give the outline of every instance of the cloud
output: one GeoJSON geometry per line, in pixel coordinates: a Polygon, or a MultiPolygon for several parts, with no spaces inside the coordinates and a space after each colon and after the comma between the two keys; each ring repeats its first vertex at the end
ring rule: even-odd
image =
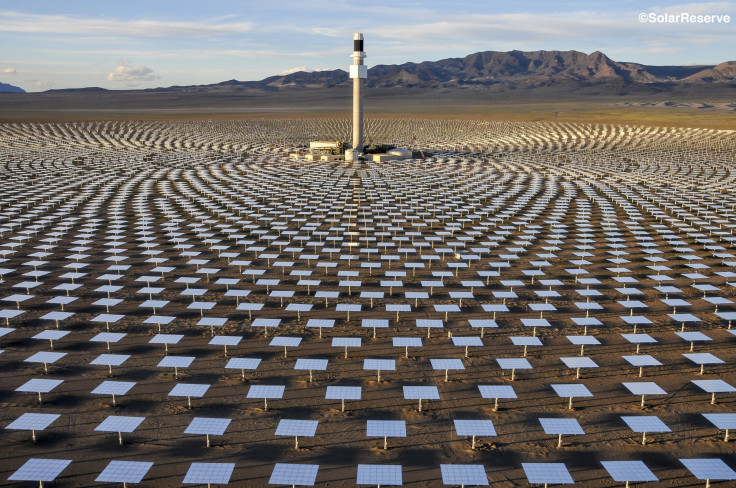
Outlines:
{"type": "Polygon", "coordinates": [[[313,27],[308,29],[315,34],[320,35],[331,37],[346,37],[346,33],[350,30],[346,29],[342,29],[330,27],[313,27]]]}
{"type": "Polygon", "coordinates": [[[296,58],[328,58],[336,56],[342,56],[350,62],[346,52],[346,47],[342,47],[308,51],[279,50],[271,49],[267,50],[249,49],[224,49],[201,48],[194,49],[174,47],[170,49],[122,49],[118,48],[78,49],[65,50],[65,54],[89,56],[95,55],[112,57],[129,58],[137,57],[156,58],[207,59],[227,57],[261,59],[288,59],[292,61],[296,58]]]}
{"type": "Polygon", "coordinates": [[[118,81],[125,82],[129,85],[134,82],[143,81],[150,81],[160,78],[153,74],[153,69],[143,66],[131,66],[127,61],[123,61],[108,74],[107,80],[112,81],[118,81]]]}
{"type": "Polygon", "coordinates": [[[17,74],[17,70],[16,69],[12,67],[7,67],[3,72],[4,74],[9,75],[15,75],[17,74]]]}
{"type": "MultiPolygon", "coordinates": [[[[471,16],[458,13],[437,14],[431,17],[423,15],[415,21],[399,27],[392,18],[382,23],[368,23],[363,31],[368,39],[367,48],[371,59],[380,58],[384,63],[417,60],[418,52],[429,52],[447,56],[454,56],[488,50],[503,51],[507,50],[574,49],[589,52],[596,50],[608,53],[628,46],[661,47],[648,45],[652,39],[662,40],[671,50],[647,53],[630,48],[636,59],[626,61],[644,61],[646,54],[674,55],[690,46],[714,45],[719,42],[723,45],[733,44],[733,21],[729,24],[652,24],[639,22],[637,14],[645,9],[627,9],[608,12],[591,10],[503,13],[494,14],[478,13],[471,16]]],[[[684,4],[668,6],[667,10],[696,12],[725,13],[736,11],[736,2],[713,2],[704,4],[684,4]]],[[[350,35],[349,28],[338,27],[341,31],[311,26],[310,31],[313,35],[346,37],[350,35]]]]}
{"type": "Polygon", "coordinates": [[[78,16],[35,14],[12,11],[0,11],[0,31],[11,32],[54,34],[65,34],[78,36],[85,35],[132,37],[204,37],[233,34],[241,34],[252,30],[252,22],[223,22],[219,19],[199,22],[173,22],[141,19],[137,20],[128,20],[104,18],[91,18],[78,16]]]}
{"type": "Polygon", "coordinates": [[[683,12],[691,14],[728,14],[734,12],[736,9],[736,2],[699,2],[697,3],[688,3],[660,6],[654,6],[647,9],[642,9],[645,11],[650,11],[658,13],[672,13],[674,14],[683,12]]]}
{"type": "Polygon", "coordinates": [[[38,79],[28,79],[24,81],[34,87],[38,91],[47,90],[53,88],[53,83],[46,81],[38,79]]]}
{"type": "Polygon", "coordinates": [[[292,74],[298,72],[316,72],[327,71],[330,69],[328,68],[310,68],[306,66],[300,66],[285,70],[280,74],[285,75],[292,74]]]}
{"type": "Polygon", "coordinates": [[[634,56],[644,54],[658,54],[656,55],[665,54],[678,54],[682,52],[682,49],[678,47],[650,47],[648,48],[640,46],[633,47],[607,49],[606,54],[610,56],[634,56]]]}
{"type": "MultiPolygon", "coordinates": [[[[682,38],[683,32],[688,34],[688,42],[707,36],[715,36],[723,40],[733,38],[733,20],[728,24],[683,24],[653,25],[639,22],[637,13],[650,11],[726,14],[736,11],[736,2],[703,2],[699,3],[685,3],[653,8],[629,7],[612,11],[587,10],[535,12],[477,13],[470,15],[463,13],[444,12],[423,8],[417,16],[412,10],[412,22],[403,22],[405,16],[386,15],[386,21],[375,23],[368,23],[363,30],[369,40],[367,46],[372,53],[397,52],[405,53],[418,51],[418,45],[424,51],[470,50],[482,47],[495,49],[507,45],[514,49],[548,46],[553,42],[558,46],[564,43],[619,44],[621,39],[629,39],[635,42],[640,42],[653,32],[668,37],[669,42],[682,38]]],[[[318,26],[295,27],[296,29],[316,36],[348,38],[353,32],[350,26],[318,26]]]]}
{"type": "Polygon", "coordinates": [[[289,69],[285,70],[280,74],[286,75],[293,74],[293,73],[305,71],[306,72],[310,71],[308,67],[304,66],[299,66],[289,69]]]}

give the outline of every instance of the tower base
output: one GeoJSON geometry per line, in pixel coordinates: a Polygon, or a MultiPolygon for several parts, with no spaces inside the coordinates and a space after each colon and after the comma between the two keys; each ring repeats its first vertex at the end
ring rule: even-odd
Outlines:
{"type": "Polygon", "coordinates": [[[356,149],[350,149],[345,152],[345,160],[348,161],[358,161],[362,158],[363,154],[361,153],[356,149]]]}

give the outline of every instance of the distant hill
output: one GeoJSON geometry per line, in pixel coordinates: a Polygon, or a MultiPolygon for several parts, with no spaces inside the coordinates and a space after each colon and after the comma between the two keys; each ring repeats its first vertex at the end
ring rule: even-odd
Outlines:
{"type": "MultiPolygon", "coordinates": [[[[577,92],[606,93],[606,89],[612,89],[618,94],[678,92],[695,90],[701,92],[705,85],[720,84],[719,91],[728,91],[732,86],[736,92],[736,61],[729,61],[716,65],[688,66],[651,66],[628,62],[617,62],[598,51],[588,54],[572,50],[568,51],[512,51],[508,52],[488,51],[471,54],[463,58],[449,58],[437,61],[411,62],[398,65],[378,65],[368,68],[367,88],[409,88],[507,91],[512,90],[569,93],[577,92]],[[703,88],[687,88],[697,84],[703,88]]],[[[246,81],[230,80],[210,85],[176,86],[127,91],[132,92],[240,94],[254,90],[279,91],[294,89],[327,89],[347,86],[351,83],[346,70],[338,69],[329,71],[301,72],[272,76],[259,81],[246,81]]],[[[102,88],[53,90],[59,92],[103,92],[102,88]]]]}
{"type": "Polygon", "coordinates": [[[46,93],[57,93],[55,92],[64,93],[87,93],[106,92],[110,90],[99,87],[84,87],[82,88],[77,88],[55,89],[47,90],[46,93]]]}
{"type": "MultiPolygon", "coordinates": [[[[369,68],[367,86],[388,88],[396,86],[433,88],[444,87],[482,87],[501,83],[516,86],[531,87],[562,83],[570,86],[608,84],[624,85],[631,84],[714,83],[736,81],[736,62],[732,61],[713,66],[649,66],[633,63],[614,61],[601,52],[587,54],[576,51],[534,51],[530,52],[514,51],[507,52],[485,51],[464,57],[395,65],[379,65],[369,68]]],[[[261,82],[270,86],[283,87],[332,86],[350,83],[346,72],[341,70],[313,73],[294,73],[287,75],[267,78],[261,82]]]]}
{"type": "MultiPolygon", "coordinates": [[[[658,84],[663,86],[682,83],[705,83],[736,82],[736,61],[726,62],[718,65],[690,66],[650,66],[627,62],[615,62],[599,51],[589,54],[576,51],[535,51],[531,52],[513,51],[507,52],[487,51],[472,54],[465,57],[396,65],[377,65],[369,68],[366,86],[380,88],[398,87],[449,88],[455,87],[478,88],[499,84],[529,88],[561,84],[569,87],[608,84],[620,85],[639,84],[658,84]]],[[[299,72],[281,76],[273,76],[260,81],[260,85],[280,88],[299,87],[329,87],[349,84],[347,73],[342,70],[309,73],[299,72]]]]}
{"type": "Polygon", "coordinates": [[[0,93],[27,93],[22,88],[0,82],[0,93]]]}
{"type": "Polygon", "coordinates": [[[701,82],[710,83],[726,82],[736,80],[736,61],[728,61],[730,62],[725,62],[711,68],[704,69],[686,77],[684,81],[695,83],[701,82]]]}

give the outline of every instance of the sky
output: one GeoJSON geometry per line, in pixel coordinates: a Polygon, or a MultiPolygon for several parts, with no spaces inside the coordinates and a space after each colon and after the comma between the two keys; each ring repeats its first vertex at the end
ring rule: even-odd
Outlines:
{"type": "Polygon", "coordinates": [[[248,81],[301,70],[348,69],[354,32],[364,32],[368,65],[431,61],[483,51],[577,50],[588,53],[600,50],[614,60],[654,65],[716,64],[736,58],[736,2],[617,1],[483,0],[432,1],[370,0],[360,2],[343,0],[140,0],[112,1],[34,0],[23,2],[0,1],[0,81],[31,91],[95,86],[110,89],[149,88],[163,86],[209,84],[233,79],[248,81]],[[730,16],[728,23],[723,16],[700,22],[667,21],[661,16],[685,14],[696,15],[730,16]]]}

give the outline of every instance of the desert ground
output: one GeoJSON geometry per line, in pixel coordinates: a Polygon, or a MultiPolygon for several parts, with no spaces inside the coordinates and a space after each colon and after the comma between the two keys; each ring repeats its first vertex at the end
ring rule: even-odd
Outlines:
{"type": "MultiPolygon", "coordinates": [[[[0,486],[32,486],[40,480],[12,479],[30,458],[71,460],[48,487],[109,486],[98,478],[112,461],[149,462],[139,486],[183,486],[192,463],[232,463],[230,486],[311,485],[313,479],[280,483],[272,477],[277,463],[316,467],[315,487],[357,487],[359,465],[399,466],[403,487],[461,486],[463,479],[444,477],[454,465],[474,465],[481,483],[503,488],[530,486],[529,463],[555,463],[580,487],[624,486],[601,463],[639,460],[657,481],[644,482],[639,471],[625,470],[632,487],[705,487],[681,459],[716,459],[709,469],[736,469],[733,443],[705,414],[736,414],[736,325],[735,186],[736,134],[725,127],[689,128],[650,124],[509,120],[503,121],[387,116],[367,119],[366,139],[416,149],[424,158],[384,163],[309,162],[288,157],[311,139],[347,139],[351,128],[345,117],[267,116],[256,113],[240,120],[185,120],[53,121],[7,121],[0,129],[0,318],[0,486]],[[144,418],[130,434],[95,430],[111,416],[144,418]],[[196,418],[226,419],[224,433],[208,436],[186,432],[196,418]],[[59,415],[35,434],[11,425],[27,413],[59,415]],[[372,421],[403,421],[405,437],[366,435],[372,421]],[[542,428],[547,419],[568,419],[580,433],[561,436],[542,428]],[[286,420],[315,421],[298,440],[280,431],[286,420]],[[92,393],[105,382],[128,382],[128,390],[116,396],[92,393]],[[359,387],[359,399],[327,398],[335,387],[359,387]],[[462,420],[485,421],[478,436],[457,433],[462,420]],[[207,385],[202,396],[170,396],[181,385],[207,385]],[[643,433],[628,424],[644,417],[661,431],[643,433]],[[284,387],[266,405],[257,392],[263,386],[284,387]],[[33,380],[57,380],[40,401],[33,380]],[[41,352],[63,353],[50,364],[28,361],[41,352]],[[421,406],[405,387],[427,387],[421,406]],[[643,385],[659,392],[644,397],[631,391],[643,385]],[[500,387],[513,398],[495,399],[490,387],[500,387]],[[245,370],[230,361],[250,357],[245,370]],[[181,368],[159,365],[178,358],[181,368]],[[409,337],[416,346],[400,346],[409,337]]],[[[735,486],[714,470],[711,486],[735,486]]]]}
{"type": "MultiPolygon", "coordinates": [[[[367,90],[364,98],[366,119],[415,119],[524,122],[580,123],[736,130],[733,88],[715,86],[695,86],[671,92],[654,93],[604,86],[572,91],[559,87],[511,90],[499,92],[479,89],[463,89],[379,88],[367,90]]],[[[350,91],[338,88],[281,90],[272,92],[250,89],[237,91],[203,92],[194,87],[191,92],[179,90],[141,91],[56,91],[20,94],[3,94],[0,98],[0,123],[38,122],[164,121],[217,120],[232,120],[344,118],[351,105],[350,91]]]]}

